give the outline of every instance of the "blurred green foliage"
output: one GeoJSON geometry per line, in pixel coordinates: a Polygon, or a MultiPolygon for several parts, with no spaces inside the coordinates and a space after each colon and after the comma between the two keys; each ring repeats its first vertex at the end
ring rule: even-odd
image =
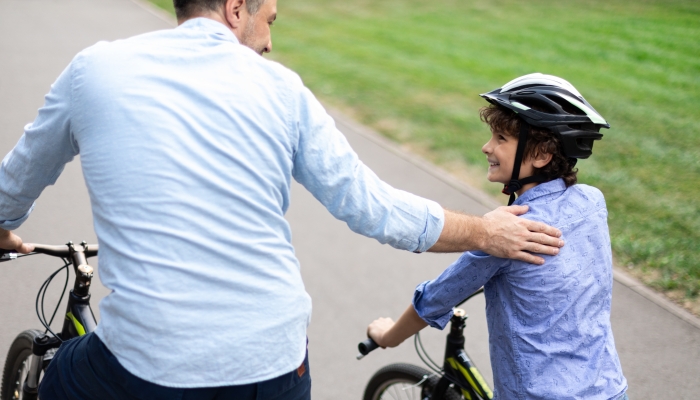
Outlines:
{"type": "Polygon", "coordinates": [[[150,2],[163,9],[173,14],[174,16],[174,13],[173,0],[149,0],[150,2]]]}
{"type": "Polygon", "coordinates": [[[480,150],[489,133],[478,119],[478,109],[486,103],[478,96],[524,73],[539,72],[561,76],[573,83],[612,126],[595,146],[592,158],[579,162],[579,181],[599,187],[607,197],[612,246],[619,264],[632,265],[646,271],[649,283],[663,290],[682,290],[687,298],[696,298],[700,291],[700,108],[700,2],[677,0],[492,0],[488,1],[444,0],[436,3],[413,0],[278,0],[278,19],[273,28],[273,57],[299,73],[309,88],[326,101],[352,111],[354,117],[399,142],[408,142],[428,149],[437,163],[459,161],[487,168],[480,150]]]}

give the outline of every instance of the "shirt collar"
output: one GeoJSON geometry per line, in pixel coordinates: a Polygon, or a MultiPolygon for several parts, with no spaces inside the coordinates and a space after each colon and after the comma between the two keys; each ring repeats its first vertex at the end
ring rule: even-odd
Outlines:
{"type": "Polygon", "coordinates": [[[212,19],[201,17],[190,19],[180,25],[177,29],[188,29],[197,30],[215,35],[216,37],[220,37],[221,39],[230,41],[239,44],[238,40],[231,30],[223,24],[212,19]]]}
{"type": "Polygon", "coordinates": [[[542,183],[528,190],[518,197],[514,203],[514,205],[520,205],[524,203],[529,202],[540,197],[565,191],[566,189],[566,185],[563,179],[559,178],[554,180],[547,182],[542,183]]]}

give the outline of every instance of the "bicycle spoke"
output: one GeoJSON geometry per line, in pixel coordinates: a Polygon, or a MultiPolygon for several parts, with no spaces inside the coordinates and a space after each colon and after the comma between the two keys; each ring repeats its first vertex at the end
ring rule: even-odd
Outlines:
{"type": "Polygon", "coordinates": [[[421,386],[416,386],[415,384],[411,384],[404,382],[396,382],[387,386],[380,397],[380,400],[420,400],[421,386]]]}

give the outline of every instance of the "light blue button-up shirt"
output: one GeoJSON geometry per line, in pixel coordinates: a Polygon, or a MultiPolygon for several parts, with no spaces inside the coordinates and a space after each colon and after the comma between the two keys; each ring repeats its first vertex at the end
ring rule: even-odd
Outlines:
{"type": "Polygon", "coordinates": [[[627,385],[615,347],[610,321],[610,310],[612,295],[612,259],[605,201],[600,190],[586,185],[576,185],[566,188],[563,180],[559,179],[535,186],[516,200],[515,205],[529,205],[529,210],[522,218],[546,223],[561,230],[566,244],[557,256],[545,256],[545,265],[537,266],[520,261],[497,258],[481,252],[466,252],[436,279],[419,285],[414,295],[414,306],[418,314],[432,326],[442,329],[449,321],[454,306],[483,285],[485,290],[491,361],[494,377],[496,399],[582,399],[601,400],[616,399],[626,391],[627,385]]]}
{"type": "Polygon", "coordinates": [[[79,154],[91,201],[100,250],[100,279],[112,292],[100,303],[101,319],[96,333],[128,371],[150,382],[173,387],[206,387],[263,381],[296,369],[304,359],[307,327],[311,313],[311,300],[304,288],[285,213],[289,206],[291,177],[307,188],[335,217],[346,222],[352,230],[402,250],[425,251],[437,241],[445,218],[440,205],[388,186],[360,161],[327,113],[295,73],[241,45],[224,25],[201,17],[175,28],[108,43],[99,43],[79,53],[54,84],[35,121],[25,128],[25,133],[0,167],[0,228],[15,229],[27,218],[36,198],[46,186],[54,183],[66,163],[79,154]]]}

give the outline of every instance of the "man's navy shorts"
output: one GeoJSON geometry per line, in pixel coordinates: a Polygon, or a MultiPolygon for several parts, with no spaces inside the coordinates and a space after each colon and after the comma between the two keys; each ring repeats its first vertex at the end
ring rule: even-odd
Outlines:
{"type": "Polygon", "coordinates": [[[310,400],[310,392],[311,384],[308,355],[299,369],[267,381],[247,385],[205,388],[186,389],[165,387],[148,382],[135,376],[122,367],[115,357],[94,333],[90,333],[62,344],[47,369],[39,388],[39,397],[43,400],[127,400],[131,399],[148,400],[202,400],[225,399],[248,400],[310,400]]]}

